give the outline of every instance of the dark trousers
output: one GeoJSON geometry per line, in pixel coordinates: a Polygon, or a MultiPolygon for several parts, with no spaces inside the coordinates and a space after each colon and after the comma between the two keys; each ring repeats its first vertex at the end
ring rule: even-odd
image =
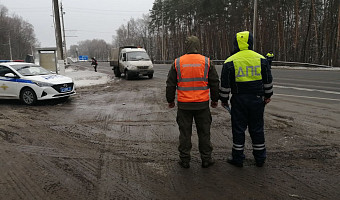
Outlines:
{"type": "Polygon", "coordinates": [[[232,155],[234,160],[241,163],[244,159],[245,130],[248,128],[249,133],[252,141],[253,149],[253,155],[257,163],[258,162],[264,162],[266,158],[266,153],[264,131],[264,120],[263,116],[264,112],[264,102],[262,96],[258,96],[255,94],[234,94],[231,99],[231,118],[232,124],[233,144],[232,155]]]}
{"type": "Polygon", "coordinates": [[[207,161],[211,159],[211,154],[213,149],[211,144],[210,137],[210,128],[212,119],[209,107],[202,110],[188,110],[178,109],[177,114],[177,118],[176,120],[179,127],[180,134],[179,137],[179,145],[178,149],[180,153],[179,158],[185,162],[189,162],[191,158],[190,153],[192,146],[191,138],[192,134],[192,128],[193,118],[195,121],[199,142],[199,150],[201,157],[202,161],[207,161]]]}

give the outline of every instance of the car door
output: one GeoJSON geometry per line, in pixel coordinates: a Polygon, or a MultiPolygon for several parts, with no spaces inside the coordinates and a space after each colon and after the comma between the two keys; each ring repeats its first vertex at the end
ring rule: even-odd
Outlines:
{"type": "Polygon", "coordinates": [[[119,61],[119,65],[121,73],[124,73],[125,68],[126,70],[127,55],[125,52],[121,52],[119,61]]]}
{"type": "Polygon", "coordinates": [[[10,77],[6,77],[5,74],[11,73],[15,75],[16,75],[16,73],[6,66],[0,65],[0,97],[5,98],[15,98],[19,97],[18,86],[19,82],[18,84],[17,78],[10,77]]]}

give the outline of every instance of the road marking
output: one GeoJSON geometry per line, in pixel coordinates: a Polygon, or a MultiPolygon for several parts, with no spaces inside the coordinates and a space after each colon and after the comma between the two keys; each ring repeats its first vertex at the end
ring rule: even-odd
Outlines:
{"type": "Polygon", "coordinates": [[[336,94],[340,95],[340,92],[330,91],[325,90],[311,89],[305,88],[291,87],[276,85],[274,85],[274,88],[292,89],[303,91],[318,92],[330,94],[336,94]]]}
{"type": "MultiPolygon", "coordinates": [[[[300,80],[298,81],[308,82],[317,83],[328,84],[331,82],[327,81],[322,81],[314,80],[306,79],[302,79],[304,80],[300,80]]],[[[279,78],[275,77],[275,81],[279,80],[292,81],[296,81],[296,79],[290,78],[279,78]]],[[[334,83],[337,84],[339,83],[334,83]]]]}
{"type": "Polygon", "coordinates": [[[326,100],[335,101],[339,101],[340,103],[340,99],[338,99],[324,98],[318,97],[302,96],[294,95],[280,94],[274,93],[274,96],[286,96],[291,97],[306,98],[313,99],[326,100]]]}

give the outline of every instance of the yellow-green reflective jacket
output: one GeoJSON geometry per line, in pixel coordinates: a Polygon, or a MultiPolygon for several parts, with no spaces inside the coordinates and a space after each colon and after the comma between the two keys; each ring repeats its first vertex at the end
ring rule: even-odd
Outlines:
{"type": "Polygon", "coordinates": [[[244,50],[239,52],[228,58],[225,62],[225,63],[229,62],[233,62],[233,64],[235,71],[235,81],[238,82],[246,82],[253,81],[262,80],[261,69],[261,59],[265,59],[263,56],[251,50],[244,50]]]}
{"type": "Polygon", "coordinates": [[[268,98],[273,94],[272,87],[272,77],[270,67],[266,58],[259,54],[251,50],[241,50],[230,57],[226,60],[223,66],[221,76],[220,99],[224,102],[229,99],[229,93],[236,94],[254,94],[267,97],[268,98]]]}
{"type": "Polygon", "coordinates": [[[275,57],[274,56],[274,54],[272,53],[268,53],[267,52],[266,57],[271,58],[275,57]]]}

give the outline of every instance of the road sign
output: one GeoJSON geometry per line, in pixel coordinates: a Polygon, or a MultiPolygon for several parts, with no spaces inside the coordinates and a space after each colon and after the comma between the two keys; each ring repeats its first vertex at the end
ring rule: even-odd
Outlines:
{"type": "Polygon", "coordinates": [[[88,60],[88,56],[86,55],[80,55],[79,57],[79,61],[87,61],[88,60]]]}

